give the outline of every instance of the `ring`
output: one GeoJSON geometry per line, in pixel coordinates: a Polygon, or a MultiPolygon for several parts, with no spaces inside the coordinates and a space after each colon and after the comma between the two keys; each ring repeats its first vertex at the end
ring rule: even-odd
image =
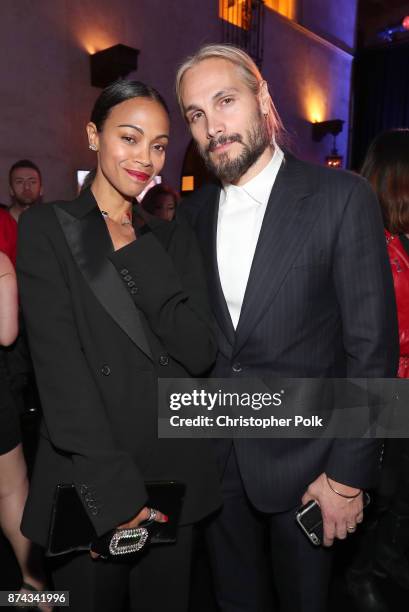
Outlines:
{"type": "Polygon", "coordinates": [[[351,533],[355,532],[356,530],[356,526],[347,526],[347,531],[351,533]]]}
{"type": "Polygon", "coordinates": [[[150,508],[149,516],[147,520],[148,522],[152,522],[156,520],[157,516],[157,510],[153,508],[150,508]]]}

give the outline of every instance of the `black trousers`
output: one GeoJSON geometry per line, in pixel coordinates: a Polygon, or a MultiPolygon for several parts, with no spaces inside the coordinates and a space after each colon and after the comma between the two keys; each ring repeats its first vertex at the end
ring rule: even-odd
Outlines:
{"type": "MultiPolygon", "coordinates": [[[[89,553],[79,553],[62,560],[54,561],[51,570],[55,590],[67,590],[70,595],[70,612],[153,612],[163,610],[170,612],[187,612],[188,608],[192,541],[192,526],[180,527],[177,544],[148,546],[145,552],[135,555],[136,561],[132,563],[121,561],[115,562],[100,560],[92,560],[89,553]]],[[[68,608],[61,608],[62,612],[68,608]]]]}
{"type": "Polygon", "coordinates": [[[245,492],[237,464],[233,446],[222,482],[224,506],[207,528],[206,536],[214,579],[217,602],[222,612],[263,612],[279,610],[283,612],[327,612],[327,603],[332,553],[327,549],[312,546],[295,521],[295,508],[290,511],[271,515],[259,513],[250,503],[245,492]],[[278,597],[271,594],[272,583],[278,597]]]}

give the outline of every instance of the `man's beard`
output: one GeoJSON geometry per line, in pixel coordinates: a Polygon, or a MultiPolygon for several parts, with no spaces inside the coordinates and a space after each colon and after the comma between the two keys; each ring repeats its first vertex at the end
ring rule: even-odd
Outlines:
{"type": "Polygon", "coordinates": [[[247,142],[243,142],[243,138],[241,134],[237,133],[226,136],[221,136],[216,139],[211,139],[206,149],[199,149],[202,156],[208,169],[212,172],[224,183],[234,183],[240,179],[260,157],[270,143],[270,136],[266,125],[262,119],[261,114],[258,114],[257,119],[247,133],[247,142]],[[221,145],[233,142],[237,142],[241,144],[243,148],[242,152],[236,157],[231,160],[227,152],[220,155],[217,161],[213,161],[210,155],[217,145],[221,145]]]}
{"type": "Polygon", "coordinates": [[[13,202],[22,208],[27,208],[39,202],[41,196],[35,199],[34,198],[30,198],[18,197],[14,196],[13,198],[13,202]]]}

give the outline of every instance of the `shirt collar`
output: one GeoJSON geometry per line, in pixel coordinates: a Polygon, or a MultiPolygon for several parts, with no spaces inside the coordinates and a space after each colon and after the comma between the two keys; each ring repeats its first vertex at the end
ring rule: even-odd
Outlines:
{"type": "Polygon", "coordinates": [[[258,204],[263,205],[267,203],[277,175],[284,157],[283,151],[276,145],[274,153],[271,159],[262,171],[242,186],[238,186],[230,184],[224,184],[223,189],[225,196],[224,200],[226,201],[228,194],[240,193],[245,194],[258,204]]]}

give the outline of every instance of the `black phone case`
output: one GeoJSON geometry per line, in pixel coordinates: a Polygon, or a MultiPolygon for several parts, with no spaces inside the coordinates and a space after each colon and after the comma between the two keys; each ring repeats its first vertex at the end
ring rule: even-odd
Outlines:
{"type": "MultiPolygon", "coordinates": [[[[317,546],[321,545],[323,538],[323,521],[320,506],[313,500],[298,509],[296,513],[296,520],[313,545],[317,546]]],[[[368,493],[364,491],[364,509],[370,502],[370,497],[368,493]]]]}
{"type": "Polygon", "coordinates": [[[321,511],[319,506],[316,502],[312,500],[298,510],[296,514],[296,520],[313,545],[319,546],[321,544],[323,537],[323,524],[321,511]]]}

